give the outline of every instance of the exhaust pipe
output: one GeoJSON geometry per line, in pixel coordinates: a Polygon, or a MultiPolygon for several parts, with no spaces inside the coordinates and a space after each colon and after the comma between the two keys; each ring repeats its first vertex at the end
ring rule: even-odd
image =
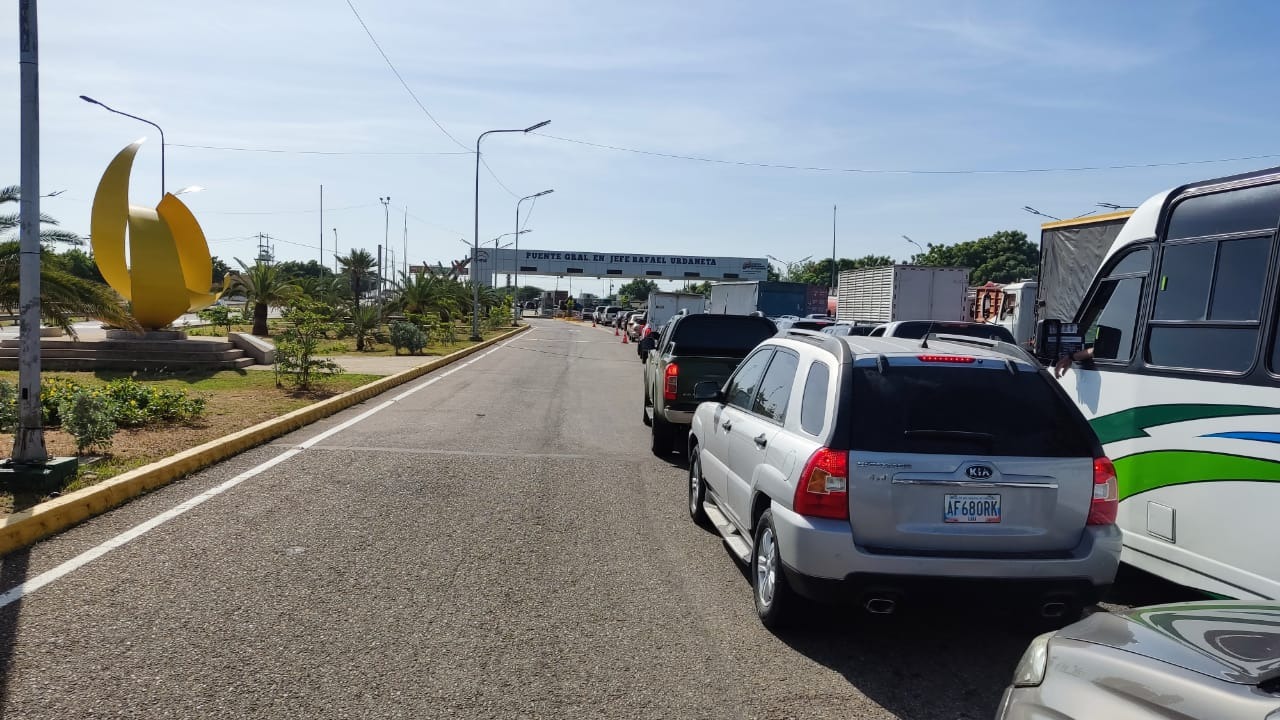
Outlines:
{"type": "Polygon", "coordinates": [[[894,613],[896,608],[896,602],[892,599],[880,597],[875,597],[867,600],[864,605],[865,608],[869,613],[881,615],[886,615],[894,613]]]}
{"type": "Polygon", "coordinates": [[[1067,609],[1066,603],[1061,601],[1050,601],[1045,603],[1041,606],[1040,613],[1043,618],[1054,619],[1063,617],[1067,609]]]}

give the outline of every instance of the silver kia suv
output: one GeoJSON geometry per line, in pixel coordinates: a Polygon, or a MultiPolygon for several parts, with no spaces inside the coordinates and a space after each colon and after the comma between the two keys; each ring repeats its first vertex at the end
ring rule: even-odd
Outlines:
{"type": "Polygon", "coordinates": [[[689,513],[696,522],[713,526],[750,570],[757,612],[767,627],[784,623],[799,595],[818,600],[853,602],[873,613],[890,613],[916,594],[970,591],[982,598],[1017,598],[1044,620],[1066,623],[1099,598],[1116,576],[1122,536],[1115,524],[1118,500],[1115,472],[1084,417],[1051,377],[1020,347],[980,338],[940,335],[919,339],[845,337],[793,329],[759,344],[724,384],[702,383],[694,391],[700,401],[689,435],[689,513]]]}

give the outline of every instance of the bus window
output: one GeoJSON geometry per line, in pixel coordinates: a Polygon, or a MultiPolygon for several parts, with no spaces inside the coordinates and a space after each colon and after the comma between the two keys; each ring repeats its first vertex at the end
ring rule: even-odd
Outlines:
{"type": "Polygon", "coordinates": [[[1149,249],[1140,246],[1119,259],[1099,286],[1080,322],[1086,329],[1085,343],[1093,346],[1093,359],[1127,361],[1133,356],[1138,310],[1140,306],[1144,282],[1151,263],[1149,249]]]}
{"type": "Polygon", "coordinates": [[[1276,320],[1272,335],[1272,351],[1270,365],[1271,371],[1276,374],[1280,374],[1280,307],[1277,308],[1275,321],[1276,320]]]}
{"type": "Polygon", "coordinates": [[[1143,282],[1141,276],[1114,280],[1107,280],[1100,284],[1095,303],[1098,313],[1095,318],[1086,317],[1086,343],[1094,346],[1094,360],[1128,360],[1132,355],[1135,329],[1143,282]]]}
{"type": "Polygon", "coordinates": [[[1272,243],[1280,211],[1280,186],[1272,185],[1193,197],[1176,205],[1169,222],[1168,239],[1178,241],[1164,246],[1155,283],[1155,305],[1149,331],[1146,353],[1148,363],[1167,367],[1243,373],[1253,366],[1260,328],[1261,309],[1272,243]],[[1236,233],[1236,237],[1218,239],[1228,233],[1236,233]]]}

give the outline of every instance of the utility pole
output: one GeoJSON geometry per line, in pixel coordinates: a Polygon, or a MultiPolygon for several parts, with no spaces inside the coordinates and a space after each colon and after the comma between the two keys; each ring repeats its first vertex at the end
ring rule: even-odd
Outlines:
{"type": "Polygon", "coordinates": [[[274,239],[268,234],[259,232],[256,236],[258,240],[258,253],[257,260],[270,265],[274,260],[274,252],[273,247],[269,242],[274,239]]]}
{"type": "Polygon", "coordinates": [[[832,247],[832,259],[830,287],[834,291],[837,286],[837,253],[836,251],[837,205],[833,205],[832,247]]]}
{"type": "Polygon", "coordinates": [[[403,272],[407,278],[409,271],[408,235],[407,226],[408,210],[407,212],[407,205],[404,210],[403,250],[403,272]]]}
{"type": "Polygon", "coordinates": [[[337,259],[339,251],[338,246],[338,233],[336,227],[332,229],[334,237],[334,250],[335,260],[334,271],[336,275],[339,271],[339,263],[337,259]]]}
{"type": "Polygon", "coordinates": [[[12,456],[14,462],[26,465],[43,464],[48,460],[41,419],[40,294],[41,251],[39,241],[39,125],[37,0],[19,0],[20,128],[20,297],[19,418],[12,456]]]}
{"type": "Polygon", "coordinates": [[[320,224],[319,242],[320,255],[319,262],[322,269],[325,267],[325,261],[323,255],[323,243],[324,239],[323,224],[324,226],[323,217],[324,206],[323,193],[323,183],[320,186],[320,224]]]}

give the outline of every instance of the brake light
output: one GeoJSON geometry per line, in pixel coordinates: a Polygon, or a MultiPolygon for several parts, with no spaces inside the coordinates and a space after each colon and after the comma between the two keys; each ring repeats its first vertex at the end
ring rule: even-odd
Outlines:
{"type": "Polygon", "coordinates": [[[968,356],[944,355],[936,355],[931,354],[927,355],[920,355],[916,358],[922,362],[950,363],[959,364],[967,364],[975,362],[975,358],[968,356]]]}
{"type": "Polygon", "coordinates": [[[1118,485],[1114,466],[1108,458],[1100,457],[1094,459],[1094,482],[1092,499],[1087,521],[1087,525],[1107,525],[1116,523],[1118,511],[1118,485]]]}
{"type": "Polygon", "coordinates": [[[847,489],[848,479],[848,457],[846,452],[820,448],[810,457],[802,471],[795,493],[793,504],[794,511],[802,515],[834,519],[848,519],[849,513],[847,489]]]}
{"type": "Polygon", "coordinates": [[[677,363],[669,363],[665,369],[665,377],[663,394],[664,400],[673,401],[677,399],[677,389],[679,369],[677,363]]]}

